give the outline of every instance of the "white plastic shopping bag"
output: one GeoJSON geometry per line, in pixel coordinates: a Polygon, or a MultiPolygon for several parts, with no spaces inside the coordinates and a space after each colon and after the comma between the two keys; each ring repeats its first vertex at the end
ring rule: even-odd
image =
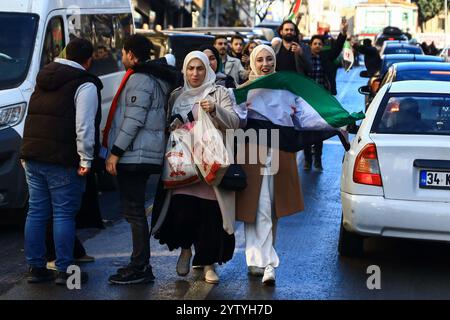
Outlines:
{"type": "Polygon", "coordinates": [[[209,185],[217,186],[221,181],[226,171],[230,165],[229,157],[220,132],[214,125],[206,112],[202,108],[198,108],[198,119],[196,122],[192,131],[194,148],[193,149],[193,158],[205,182],[209,185]]]}
{"type": "Polygon", "coordinates": [[[162,178],[165,188],[176,188],[192,184],[200,181],[197,169],[193,159],[192,152],[191,133],[188,127],[184,126],[171,132],[166,149],[163,173],[162,178]]]}

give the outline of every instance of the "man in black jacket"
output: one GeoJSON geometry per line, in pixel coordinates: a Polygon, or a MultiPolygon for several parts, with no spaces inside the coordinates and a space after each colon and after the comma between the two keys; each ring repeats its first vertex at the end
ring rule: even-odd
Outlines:
{"type": "MultiPolygon", "coordinates": [[[[314,81],[322,86],[329,91],[332,95],[337,95],[336,87],[335,68],[334,61],[338,58],[342,51],[346,39],[347,27],[348,29],[347,23],[343,23],[341,27],[341,32],[336,41],[331,41],[331,48],[328,50],[323,50],[324,44],[324,40],[322,36],[318,35],[313,36],[310,43],[311,47],[311,52],[312,70],[309,75],[314,81]]],[[[314,167],[321,172],[323,169],[321,159],[322,154],[323,142],[319,142],[314,145],[314,167]]],[[[306,145],[304,151],[305,158],[304,169],[306,170],[310,170],[312,161],[312,145],[306,145]]]]}
{"type": "Polygon", "coordinates": [[[378,50],[374,47],[372,45],[372,41],[369,39],[364,39],[363,41],[363,45],[357,47],[357,51],[362,54],[364,55],[364,60],[368,75],[373,76],[379,69],[381,65],[381,59],[378,50]]]}

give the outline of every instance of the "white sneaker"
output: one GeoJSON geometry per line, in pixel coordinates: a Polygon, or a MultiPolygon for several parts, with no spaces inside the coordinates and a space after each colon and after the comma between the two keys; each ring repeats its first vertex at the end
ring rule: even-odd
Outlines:
{"type": "Polygon", "coordinates": [[[51,261],[47,262],[46,267],[47,269],[57,271],[56,265],[55,264],[56,260],[51,261]]]}
{"type": "Polygon", "coordinates": [[[205,282],[212,284],[216,284],[219,283],[219,278],[215,271],[214,266],[215,265],[208,265],[210,266],[205,266],[204,269],[205,282]]]}
{"type": "Polygon", "coordinates": [[[248,266],[248,274],[253,275],[251,276],[262,277],[264,274],[265,268],[254,266],[248,266]]]}
{"type": "Polygon", "coordinates": [[[262,282],[264,285],[268,285],[271,286],[275,285],[275,269],[270,265],[269,265],[265,268],[263,278],[262,277],[262,282]]]}
{"type": "Polygon", "coordinates": [[[190,269],[190,262],[192,255],[191,249],[187,250],[182,249],[182,250],[179,257],[176,268],[177,274],[180,276],[185,276],[189,273],[190,269]]]}

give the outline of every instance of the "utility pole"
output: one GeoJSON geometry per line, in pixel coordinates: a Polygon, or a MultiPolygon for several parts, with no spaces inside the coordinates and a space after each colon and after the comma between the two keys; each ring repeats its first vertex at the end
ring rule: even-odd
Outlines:
{"type": "Polygon", "coordinates": [[[445,0],[444,4],[445,6],[445,36],[445,43],[444,41],[445,46],[446,48],[448,43],[447,39],[448,23],[448,2],[449,1],[445,0]]]}
{"type": "Polygon", "coordinates": [[[220,12],[221,8],[220,7],[221,3],[219,2],[222,0],[216,0],[215,11],[216,11],[215,24],[216,27],[219,27],[219,22],[220,12]]]}
{"type": "Polygon", "coordinates": [[[205,27],[208,27],[209,25],[209,17],[210,5],[209,1],[211,0],[205,0],[205,27]]]}

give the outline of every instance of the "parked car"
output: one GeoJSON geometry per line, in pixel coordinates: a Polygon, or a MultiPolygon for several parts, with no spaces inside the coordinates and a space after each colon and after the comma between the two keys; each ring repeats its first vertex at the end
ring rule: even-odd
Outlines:
{"type": "Polygon", "coordinates": [[[385,27],[381,33],[377,35],[375,42],[375,46],[379,48],[381,48],[382,47],[384,42],[388,40],[401,40],[408,41],[408,38],[399,28],[395,27],[385,27]]]}
{"type": "Polygon", "coordinates": [[[145,36],[153,43],[154,49],[152,53],[152,58],[160,58],[169,53],[174,55],[176,59],[176,68],[181,71],[184,59],[189,52],[196,50],[201,46],[205,44],[213,44],[214,37],[210,35],[206,35],[195,33],[172,31],[156,32],[149,30],[137,29],[136,32],[145,36]]]}
{"type": "Polygon", "coordinates": [[[413,62],[403,62],[399,63],[394,63],[388,70],[383,77],[381,81],[380,88],[389,83],[398,81],[417,80],[449,81],[450,81],[450,63],[436,62],[423,62],[419,63],[413,62]]]}
{"type": "MultiPolygon", "coordinates": [[[[366,109],[380,88],[381,83],[386,73],[391,66],[396,63],[403,62],[415,62],[419,63],[428,62],[444,62],[443,58],[438,57],[434,56],[425,55],[403,54],[394,54],[390,55],[384,55],[381,64],[380,71],[374,74],[374,76],[369,79],[367,85],[359,88],[359,93],[366,96],[365,103],[366,109]]],[[[361,72],[361,76],[365,76],[364,72],[361,72]]]]}
{"type": "Polygon", "coordinates": [[[424,53],[421,47],[419,46],[401,42],[390,42],[386,44],[387,40],[380,52],[380,56],[382,56],[388,54],[408,54],[423,55],[424,53]]]}
{"type": "Polygon", "coordinates": [[[364,237],[371,236],[394,237],[414,239],[450,241],[450,203],[449,199],[450,181],[450,88],[448,82],[427,81],[406,81],[394,82],[381,88],[368,109],[366,115],[352,143],[349,151],[345,154],[341,179],[341,198],[343,211],[338,248],[339,253],[343,256],[358,256],[363,254],[364,237]]]}

